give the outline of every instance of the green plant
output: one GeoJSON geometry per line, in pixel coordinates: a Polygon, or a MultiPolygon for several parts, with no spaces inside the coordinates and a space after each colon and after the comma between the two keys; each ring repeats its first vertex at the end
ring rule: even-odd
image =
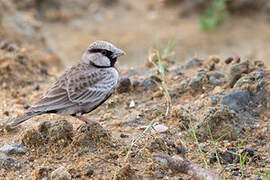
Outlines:
{"type": "Polygon", "coordinates": [[[207,162],[205,158],[206,155],[202,150],[197,137],[194,126],[191,124],[191,121],[190,123],[191,128],[192,126],[191,130],[188,130],[186,126],[184,124],[183,126],[188,134],[197,146],[200,154],[201,154],[202,158],[202,161],[205,167],[207,168],[207,162]]]}
{"type": "Polygon", "coordinates": [[[265,175],[261,173],[258,174],[261,175],[264,179],[269,180],[270,180],[270,170],[267,170],[265,175]]]}
{"type": "Polygon", "coordinates": [[[214,29],[218,27],[225,21],[228,16],[228,13],[226,9],[226,1],[228,0],[213,0],[212,7],[206,10],[206,11],[200,20],[200,29],[203,31],[209,31],[214,29]]]}
{"type": "Polygon", "coordinates": [[[215,140],[214,140],[211,130],[209,126],[209,124],[207,124],[208,130],[212,143],[215,153],[215,156],[217,160],[218,164],[220,168],[220,169],[224,169],[223,168],[221,164],[219,156],[217,152],[216,143],[222,139],[226,136],[228,135],[226,134],[222,135],[222,136],[215,140]]]}
{"type": "Polygon", "coordinates": [[[247,158],[248,152],[245,151],[243,155],[240,151],[239,153],[239,151],[243,146],[246,140],[245,138],[242,142],[241,140],[239,144],[238,142],[238,152],[234,152],[226,149],[226,151],[239,157],[240,164],[241,174],[242,178],[244,175],[244,166],[246,162],[247,158]]]}

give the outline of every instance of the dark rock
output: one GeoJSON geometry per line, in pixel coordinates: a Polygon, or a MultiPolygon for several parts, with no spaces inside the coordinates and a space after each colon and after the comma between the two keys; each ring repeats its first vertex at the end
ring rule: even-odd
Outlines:
{"type": "Polygon", "coordinates": [[[252,148],[248,148],[245,150],[248,154],[248,156],[253,157],[254,155],[254,149],[252,148]]]}
{"type": "Polygon", "coordinates": [[[220,101],[222,97],[222,95],[216,94],[218,95],[210,96],[210,99],[211,105],[217,105],[220,101]]]}
{"type": "Polygon", "coordinates": [[[185,148],[181,145],[179,145],[175,148],[177,148],[177,152],[183,155],[184,156],[186,152],[185,148]]]}
{"type": "Polygon", "coordinates": [[[71,176],[73,178],[81,178],[83,176],[79,173],[76,174],[71,176]]]}
{"type": "Polygon", "coordinates": [[[211,157],[210,158],[210,163],[212,164],[218,161],[217,160],[217,159],[215,155],[211,157]]]}
{"type": "Polygon", "coordinates": [[[0,152],[5,153],[7,155],[11,155],[15,154],[16,155],[21,154],[25,154],[27,152],[27,148],[22,144],[5,144],[4,146],[0,147],[0,152]]]}
{"type": "Polygon", "coordinates": [[[237,91],[232,91],[228,93],[222,98],[221,103],[222,104],[226,105],[237,112],[244,111],[248,109],[248,105],[251,98],[249,91],[245,90],[235,90],[237,91]]]}
{"type": "Polygon", "coordinates": [[[40,69],[40,72],[45,75],[49,75],[48,74],[47,68],[42,66],[40,69]]]}
{"type": "Polygon", "coordinates": [[[164,175],[165,174],[159,173],[157,173],[156,176],[157,179],[163,179],[164,175]]]}
{"type": "Polygon", "coordinates": [[[225,59],[225,63],[228,64],[229,64],[235,59],[233,57],[229,57],[225,59]]]}
{"type": "Polygon", "coordinates": [[[219,72],[215,71],[208,73],[209,79],[210,84],[215,85],[220,85],[224,83],[224,79],[225,75],[219,72]]]}
{"type": "Polygon", "coordinates": [[[234,176],[238,176],[239,172],[237,171],[233,171],[232,174],[234,176]]]}
{"type": "Polygon", "coordinates": [[[155,90],[153,89],[157,87],[157,84],[152,80],[147,79],[143,80],[140,84],[140,86],[144,88],[146,90],[155,90]]]}
{"type": "Polygon", "coordinates": [[[29,157],[28,160],[30,162],[34,162],[35,158],[33,157],[29,157]]]}
{"type": "Polygon", "coordinates": [[[4,115],[9,116],[9,111],[4,111],[4,115]]]}
{"type": "Polygon", "coordinates": [[[203,85],[208,83],[209,79],[208,80],[208,75],[204,72],[199,73],[195,78],[194,78],[189,82],[188,87],[189,89],[191,94],[203,93],[204,92],[203,87],[203,85]]]}
{"type": "Polygon", "coordinates": [[[223,158],[227,163],[232,164],[233,162],[233,154],[229,152],[226,152],[223,156],[223,158]]]}
{"type": "Polygon", "coordinates": [[[8,170],[18,170],[22,167],[21,166],[20,162],[11,158],[7,157],[3,158],[0,158],[0,169],[2,168],[8,170]]]}
{"type": "Polygon", "coordinates": [[[125,134],[121,133],[120,136],[122,138],[128,138],[129,136],[125,134]]]}
{"type": "Polygon", "coordinates": [[[179,176],[178,180],[186,180],[184,178],[180,177],[179,176]]]}
{"type": "Polygon", "coordinates": [[[202,65],[204,60],[202,59],[196,58],[194,58],[192,59],[185,64],[184,67],[186,69],[188,69],[201,66],[202,65]]]}
{"type": "Polygon", "coordinates": [[[248,73],[254,70],[249,61],[244,61],[244,62],[237,64],[232,65],[230,71],[230,78],[229,78],[230,80],[229,84],[231,88],[234,87],[235,83],[241,78],[243,73],[247,74],[248,73]]]}
{"type": "Polygon", "coordinates": [[[85,169],[85,176],[91,177],[94,173],[94,171],[93,167],[92,167],[88,165],[87,165],[85,169]]]}
{"type": "Polygon", "coordinates": [[[31,106],[27,103],[26,103],[23,105],[24,109],[29,109],[30,107],[31,106]]]}
{"type": "Polygon", "coordinates": [[[36,85],[34,89],[37,91],[41,90],[40,89],[40,85],[36,85]]]}
{"type": "Polygon", "coordinates": [[[119,84],[117,88],[118,93],[125,93],[130,91],[131,89],[131,82],[129,78],[125,77],[123,78],[121,78],[119,82],[119,84]]]}

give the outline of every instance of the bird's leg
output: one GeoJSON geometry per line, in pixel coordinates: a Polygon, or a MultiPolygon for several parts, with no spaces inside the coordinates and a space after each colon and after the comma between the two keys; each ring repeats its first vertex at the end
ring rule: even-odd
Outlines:
{"type": "Polygon", "coordinates": [[[73,116],[84,122],[87,124],[92,125],[98,124],[101,125],[99,123],[93,120],[91,120],[82,116],[78,115],[75,115],[77,116],[73,116]]]}

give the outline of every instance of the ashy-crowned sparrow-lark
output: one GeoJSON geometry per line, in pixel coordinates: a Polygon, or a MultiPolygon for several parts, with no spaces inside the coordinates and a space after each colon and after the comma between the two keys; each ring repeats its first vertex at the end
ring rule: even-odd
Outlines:
{"type": "Polygon", "coordinates": [[[24,115],[15,119],[10,125],[12,127],[16,126],[21,123],[33,117],[47,113],[54,113],[74,116],[88,124],[93,124],[98,123],[82,116],[82,114],[91,112],[108,99],[112,94],[118,83],[119,74],[114,65],[118,57],[126,53],[120,49],[119,49],[109,42],[103,41],[96,41],[91,44],[83,54],[79,62],[68,69],[65,72],[46,92],[24,115]]]}

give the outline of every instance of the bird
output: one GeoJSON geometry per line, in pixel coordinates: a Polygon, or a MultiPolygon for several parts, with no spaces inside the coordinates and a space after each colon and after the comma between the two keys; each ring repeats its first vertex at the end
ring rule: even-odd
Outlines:
{"type": "Polygon", "coordinates": [[[66,70],[50,88],[44,93],[42,97],[35,102],[23,115],[16,118],[11,122],[10,127],[14,127],[34,117],[44,114],[50,113],[64,115],[70,115],[90,125],[99,124],[98,122],[87,118],[81,115],[91,112],[102,104],[111,96],[118,85],[119,79],[119,73],[116,67],[114,66],[118,58],[126,53],[109,42],[100,40],[91,43],[83,54],[78,62],[66,70]]]}

